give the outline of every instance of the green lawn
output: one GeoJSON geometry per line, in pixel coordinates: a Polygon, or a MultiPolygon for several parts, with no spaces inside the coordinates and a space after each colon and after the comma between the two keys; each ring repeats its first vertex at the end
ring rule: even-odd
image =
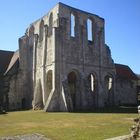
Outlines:
{"type": "Polygon", "coordinates": [[[103,140],[103,139],[121,135],[129,134],[129,129],[130,127],[133,123],[133,118],[137,117],[137,114],[132,114],[114,113],[46,113],[42,111],[21,111],[19,112],[8,112],[10,113],[4,115],[0,115],[0,136],[10,136],[14,135],[25,134],[40,133],[53,140],[103,140]]]}

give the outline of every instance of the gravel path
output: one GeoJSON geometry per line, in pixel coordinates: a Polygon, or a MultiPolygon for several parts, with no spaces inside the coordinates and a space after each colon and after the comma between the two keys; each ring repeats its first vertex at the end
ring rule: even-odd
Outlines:
{"type": "Polygon", "coordinates": [[[1,137],[0,140],[51,140],[49,139],[44,136],[40,134],[29,134],[27,135],[21,135],[10,137],[1,137]]]}

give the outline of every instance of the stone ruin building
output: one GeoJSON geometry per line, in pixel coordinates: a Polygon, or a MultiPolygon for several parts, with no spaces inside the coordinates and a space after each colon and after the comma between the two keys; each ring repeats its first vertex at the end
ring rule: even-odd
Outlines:
{"type": "MultiPolygon", "coordinates": [[[[3,96],[1,102],[8,110],[16,110],[32,108],[35,109],[43,109],[46,111],[86,111],[104,107],[124,105],[124,104],[131,105],[137,105],[137,84],[138,78],[127,65],[115,64],[111,56],[111,52],[109,48],[105,43],[105,33],[104,26],[105,22],[104,19],[98,16],[66,5],[62,3],[58,3],[48,14],[31,24],[27,29],[24,36],[19,39],[19,49],[15,52],[5,52],[8,57],[4,60],[5,65],[4,69],[1,73],[1,77],[0,92],[3,96]]],[[[0,61],[0,68],[3,67],[3,62],[0,61]]],[[[2,59],[1,53],[4,51],[0,51],[0,56],[2,59]]]]}

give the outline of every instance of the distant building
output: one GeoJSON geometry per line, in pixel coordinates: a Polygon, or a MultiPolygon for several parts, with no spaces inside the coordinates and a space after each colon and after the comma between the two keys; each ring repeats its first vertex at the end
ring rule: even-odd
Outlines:
{"type": "Polygon", "coordinates": [[[137,96],[138,92],[137,91],[138,79],[137,75],[133,73],[133,72],[128,66],[119,64],[115,64],[116,70],[116,94],[115,101],[116,99],[116,104],[121,105],[135,105],[137,101],[137,96]]]}
{"type": "Polygon", "coordinates": [[[137,91],[138,95],[138,103],[140,106],[140,75],[137,75],[138,79],[137,91]]]}
{"type": "Polygon", "coordinates": [[[137,77],[128,66],[118,64],[114,64],[109,47],[105,43],[104,19],[96,15],[80,10],[71,7],[61,3],[58,3],[48,14],[33,23],[28,27],[24,36],[19,39],[19,50],[14,53],[9,64],[3,74],[5,81],[7,90],[4,94],[8,95],[7,101],[9,110],[16,110],[29,108],[33,107],[33,109],[43,109],[46,111],[66,111],[93,110],[96,108],[124,105],[137,105],[137,77]]]}
{"type": "Polygon", "coordinates": [[[5,84],[6,84],[4,80],[4,74],[8,66],[14,52],[8,51],[4,51],[0,50],[0,111],[3,110],[7,109],[6,106],[7,108],[8,100],[8,92],[5,88],[5,84]]]}

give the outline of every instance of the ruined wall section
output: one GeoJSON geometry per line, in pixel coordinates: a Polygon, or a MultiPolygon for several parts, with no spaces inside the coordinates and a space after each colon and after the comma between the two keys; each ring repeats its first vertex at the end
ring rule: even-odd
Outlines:
{"type": "Polygon", "coordinates": [[[27,34],[26,34],[21,38],[19,40],[19,65],[20,63],[19,67],[19,71],[17,81],[17,88],[18,86],[20,91],[19,90],[18,94],[21,95],[22,99],[24,99],[24,101],[23,101],[25,105],[23,105],[27,108],[31,108],[32,104],[33,92],[32,88],[33,86],[32,74],[33,56],[33,52],[32,54],[33,50],[33,40],[29,39],[29,35],[27,34]],[[19,86],[18,85],[19,83],[19,86]]]}
{"type": "Polygon", "coordinates": [[[65,54],[67,54],[66,59],[67,62],[70,63],[76,63],[81,65],[81,64],[99,66],[101,62],[99,61],[102,61],[102,66],[112,66],[114,63],[112,62],[108,62],[110,61],[108,57],[112,60],[110,53],[110,49],[107,48],[105,44],[104,24],[104,19],[99,17],[99,16],[91,14],[91,13],[84,12],[80,10],[61,4],[59,6],[59,25],[62,26],[63,30],[63,37],[65,41],[64,43],[66,43],[63,45],[67,46],[65,49],[65,54]],[[93,35],[92,40],[93,41],[88,40],[88,32],[87,21],[89,18],[92,22],[92,29],[91,31],[93,35]],[[71,15],[72,13],[75,17],[75,37],[71,36],[71,15]]]}
{"type": "Polygon", "coordinates": [[[137,86],[137,81],[135,80],[125,79],[121,78],[117,78],[116,81],[116,92],[115,99],[116,105],[122,106],[120,105],[132,106],[137,104],[137,88],[136,84],[137,86]]]}
{"type": "Polygon", "coordinates": [[[63,83],[63,81],[67,81],[67,77],[70,72],[73,71],[78,71],[80,78],[81,89],[79,92],[78,98],[80,98],[77,107],[81,106],[83,109],[86,105],[88,108],[90,100],[92,97],[89,92],[86,86],[87,84],[87,77],[92,73],[96,74],[96,79],[98,83],[98,97],[97,101],[98,106],[104,106],[107,101],[108,97],[108,92],[107,94],[104,87],[105,81],[105,77],[108,75],[112,76],[114,81],[113,82],[113,95],[115,91],[115,70],[114,63],[111,57],[110,49],[105,45],[104,23],[104,19],[100,18],[99,16],[88,13],[62,4],[60,4],[59,7],[59,23],[58,34],[56,37],[56,48],[58,53],[56,55],[57,62],[58,64],[56,68],[58,71],[57,75],[60,74],[60,83],[63,83]],[[88,32],[87,21],[89,18],[92,22],[92,32],[93,36],[92,41],[88,40],[88,32]],[[74,15],[75,19],[75,26],[74,28],[75,36],[71,36],[71,14],[74,15]]]}
{"type": "MultiPolygon", "coordinates": [[[[69,7],[64,6],[60,4],[60,10],[59,14],[60,22],[60,26],[62,23],[63,28],[65,28],[65,33],[64,31],[63,36],[65,39],[64,45],[66,46],[64,50],[66,55],[66,61],[69,63],[76,63],[80,65],[84,63],[84,64],[91,65],[96,64],[94,65],[99,65],[99,60],[96,58],[99,58],[99,52],[97,32],[96,22],[100,22],[100,24],[103,24],[102,19],[99,18],[95,16],[82,12],[79,10],[69,7]],[[93,32],[94,40],[91,42],[87,40],[87,22],[86,22],[88,18],[92,19],[93,21],[93,32]],[[72,13],[75,17],[75,37],[72,37],[71,34],[71,15],[72,13]]],[[[98,28],[100,28],[104,25],[99,25],[102,26],[98,28]]]]}
{"type": "MultiPolygon", "coordinates": [[[[9,103],[9,110],[26,109],[31,108],[32,106],[32,102],[33,92],[32,87],[33,85],[32,74],[33,56],[32,58],[33,54],[33,33],[32,33],[31,37],[32,36],[30,40],[29,37],[29,33],[25,32],[27,33],[22,37],[19,40],[19,67],[17,68],[13,71],[13,69],[9,69],[11,70],[6,75],[8,79],[9,83],[8,95],[9,103]]],[[[33,28],[31,32],[30,30],[30,33],[34,31],[33,30],[33,28]]]]}
{"type": "MultiPolygon", "coordinates": [[[[66,99],[64,91],[65,90],[63,86],[64,81],[67,81],[67,77],[70,72],[74,70],[77,71],[77,77],[79,74],[79,85],[83,87],[76,95],[78,99],[76,105],[77,103],[77,108],[83,108],[87,109],[90,105],[92,97],[88,91],[88,87],[86,87],[87,77],[92,73],[94,73],[98,82],[98,101],[96,101],[99,106],[103,106],[107,97],[107,95],[104,90],[104,78],[107,74],[111,74],[114,76],[115,71],[113,66],[114,64],[111,58],[111,54],[108,54],[107,47],[105,46],[104,31],[104,19],[92,14],[81,11],[59,3],[56,7],[52,9],[49,13],[42,18],[30,25],[34,27],[34,33],[37,37],[36,45],[34,45],[33,50],[32,59],[30,64],[33,65],[33,79],[34,99],[33,103],[34,109],[38,108],[44,108],[48,111],[67,111],[66,99]],[[92,22],[92,32],[93,36],[92,41],[89,41],[87,36],[88,32],[87,21],[89,18],[92,22]],[[74,29],[75,35],[73,38],[71,35],[71,14],[75,15],[75,25],[74,29]],[[47,79],[50,79],[51,82],[48,82],[47,79]]],[[[28,40],[32,40],[30,36],[29,36],[28,40]]],[[[30,45],[28,42],[28,48],[30,45]]]]}
{"type": "Polygon", "coordinates": [[[43,107],[47,104],[49,104],[50,100],[52,101],[51,97],[49,97],[51,92],[52,95],[54,93],[55,81],[55,40],[55,29],[58,25],[58,6],[54,7],[49,13],[39,20],[32,24],[34,26],[35,30],[35,34],[39,35],[38,36],[37,46],[36,46],[34,54],[35,74],[34,72],[35,77],[34,84],[34,104],[33,102],[34,109],[45,108],[43,107]],[[51,80],[53,85],[51,91],[48,92],[47,89],[47,80],[48,74],[51,70],[52,74],[52,78],[54,78],[49,80],[51,80]]]}
{"type": "Polygon", "coordinates": [[[111,63],[111,55],[105,45],[104,32],[104,19],[92,14],[81,11],[59,3],[59,4],[52,9],[49,13],[40,19],[33,23],[31,25],[27,30],[24,37],[21,38],[20,43],[20,60],[22,75],[23,75],[22,79],[24,87],[28,84],[28,88],[26,88],[26,95],[30,95],[30,101],[33,97],[33,105],[34,109],[38,109],[45,108],[46,111],[68,111],[67,105],[72,106],[65,100],[69,100],[66,96],[68,78],[68,74],[74,70],[77,75],[79,86],[77,86],[78,91],[76,95],[77,97],[76,106],[77,110],[81,108],[86,110],[93,104],[91,92],[89,90],[87,84],[88,80],[88,76],[93,72],[96,76],[96,80],[98,83],[98,98],[96,102],[97,106],[103,106],[107,97],[107,95],[104,90],[104,78],[106,75],[111,73],[114,77],[114,73],[113,60],[111,63]],[[91,41],[88,40],[88,32],[87,21],[89,18],[92,22],[92,36],[93,36],[91,41]],[[75,16],[74,36],[71,36],[71,13],[75,16]]]}
{"type": "Polygon", "coordinates": [[[16,73],[18,74],[14,74],[9,80],[9,87],[8,91],[9,89],[8,96],[9,101],[8,103],[9,107],[7,108],[10,110],[18,110],[25,109],[29,108],[29,104],[27,104],[28,99],[27,98],[26,96],[28,96],[24,93],[26,93],[25,88],[22,87],[26,85],[22,83],[24,83],[25,82],[21,82],[22,76],[20,73],[16,73]],[[25,104],[22,102],[25,101],[25,104]]]}

